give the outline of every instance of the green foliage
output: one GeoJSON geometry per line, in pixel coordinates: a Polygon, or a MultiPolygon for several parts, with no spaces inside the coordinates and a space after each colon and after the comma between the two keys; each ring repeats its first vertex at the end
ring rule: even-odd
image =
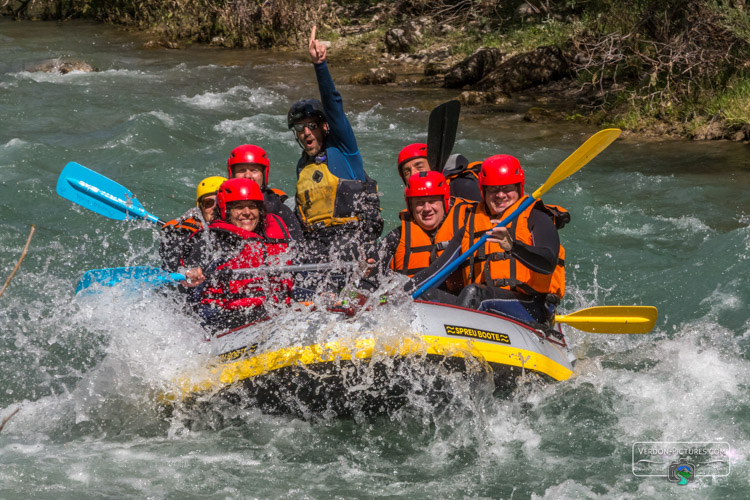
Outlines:
{"type": "Polygon", "coordinates": [[[720,116],[730,124],[735,125],[750,123],[750,75],[746,73],[733,76],[726,85],[723,92],[717,93],[708,99],[704,106],[706,111],[704,114],[708,116],[720,116]]]}
{"type": "MultiPolygon", "coordinates": [[[[495,47],[510,55],[550,44],[561,48],[571,61],[574,78],[583,90],[598,97],[596,113],[571,113],[571,120],[591,119],[636,130],[663,120],[687,126],[717,118],[731,124],[750,123],[750,10],[745,0],[546,0],[532,3],[519,0],[401,0],[392,3],[375,0],[329,0],[307,4],[296,0],[68,0],[37,0],[33,3],[43,19],[85,17],[151,30],[165,39],[207,42],[220,38],[222,45],[241,47],[304,46],[311,26],[317,23],[321,38],[339,42],[360,53],[382,50],[386,30],[422,16],[430,18],[418,51],[435,43],[448,44],[453,54],[468,56],[480,47],[495,47]],[[446,32],[440,28],[446,24],[456,29],[446,32]]],[[[20,9],[12,15],[23,18],[24,12],[20,9]]]]}

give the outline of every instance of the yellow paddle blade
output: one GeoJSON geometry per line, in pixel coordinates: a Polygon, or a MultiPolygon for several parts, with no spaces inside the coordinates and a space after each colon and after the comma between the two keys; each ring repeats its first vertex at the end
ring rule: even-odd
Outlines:
{"type": "Polygon", "coordinates": [[[551,174],[543,185],[532,194],[533,198],[538,199],[552,187],[556,184],[579,170],[613,142],[620,134],[622,130],[613,128],[600,131],[592,136],[558,166],[551,174]]]}
{"type": "Polygon", "coordinates": [[[642,334],[650,332],[654,327],[658,313],[657,309],[652,306],[600,306],[580,310],[567,315],[555,315],[555,322],[567,324],[579,330],[596,333],[629,334],[642,334]]]}

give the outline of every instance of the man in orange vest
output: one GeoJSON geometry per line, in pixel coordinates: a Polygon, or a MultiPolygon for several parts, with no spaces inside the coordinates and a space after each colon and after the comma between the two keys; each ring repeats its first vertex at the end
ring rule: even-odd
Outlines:
{"type": "MultiPolygon", "coordinates": [[[[442,172],[450,189],[451,196],[472,201],[481,201],[477,179],[478,168],[481,162],[470,163],[463,155],[455,154],[449,156],[443,168],[442,172]]],[[[398,172],[405,184],[409,177],[417,173],[433,170],[427,160],[427,143],[413,143],[403,148],[398,155],[397,166],[398,172]]]]}
{"type": "Polygon", "coordinates": [[[564,253],[557,230],[570,220],[569,213],[560,207],[548,206],[539,200],[533,203],[506,227],[493,227],[511,213],[527,198],[524,194],[525,174],[517,159],[509,155],[494,155],[483,161],[479,176],[479,184],[483,200],[469,215],[461,246],[464,253],[484,234],[491,232],[485,244],[461,266],[464,288],[459,298],[460,305],[481,310],[497,310],[523,320],[541,323],[547,321],[564,293],[564,253]]]}
{"type": "MultiPolygon", "coordinates": [[[[468,209],[472,207],[473,203],[450,196],[449,187],[444,176],[438,172],[428,171],[420,171],[406,179],[405,198],[407,208],[400,213],[401,225],[390,232],[385,238],[381,247],[382,262],[392,270],[410,277],[430,267],[449,245],[453,240],[460,242],[466,222],[468,209]]],[[[460,276],[454,275],[441,287],[443,292],[459,292],[461,287],[460,276]]],[[[456,298],[433,296],[424,298],[454,303],[456,298]]]]}

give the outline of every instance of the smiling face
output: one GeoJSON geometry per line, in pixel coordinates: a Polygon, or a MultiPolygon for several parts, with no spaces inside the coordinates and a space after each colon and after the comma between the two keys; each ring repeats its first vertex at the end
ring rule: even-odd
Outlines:
{"type": "Polygon", "coordinates": [[[253,180],[260,186],[264,186],[264,176],[265,168],[263,165],[257,164],[244,163],[242,164],[237,164],[232,166],[232,170],[233,178],[245,178],[253,180]]]}
{"type": "Polygon", "coordinates": [[[484,197],[486,206],[490,214],[494,216],[501,215],[505,210],[516,202],[519,198],[519,187],[516,183],[511,185],[499,186],[484,186],[484,197]]]}
{"type": "Polygon", "coordinates": [[[431,170],[426,158],[415,158],[403,164],[401,168],[402,177],[404,181],[408,180],[411,176],[419,172],[427,171],[431,170]]]}
{"type": "Polygon", "coordinates": [[[445,217],[444,196],[429,196],[425,197],[409,198],[410,210],[415,222],[425,231],[431,231],[437,229],[443,221],[445,217]]]}
{"type": "Polygon", "coordinates": [[[314,120],[308,117],[294,124],[294,130],[298,140],[302,145],[304,152],[309,156],[313,157],[320,153],[323,147],[323,141],[328,128],[327,123],[314,120]]]}
{"type": "Polygon", "coordinates": [[[257,201],[246,200],[234,202],[229,206],[228,222],[242,229],[253,232],[257,228],[260,218],[260,207],[257,201]]]}

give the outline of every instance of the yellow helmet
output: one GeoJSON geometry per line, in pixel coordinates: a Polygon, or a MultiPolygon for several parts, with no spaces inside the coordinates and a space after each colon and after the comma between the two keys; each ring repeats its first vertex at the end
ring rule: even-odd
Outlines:
{"type": "Polygon", "coordinates": [[[216,193],[223,182],[227,180],[226,178],[219,176],[213,176],[203,179],[198,185],[196,191],[196,204],[200,207],[200,200],[203,196],[216,193]]]}

